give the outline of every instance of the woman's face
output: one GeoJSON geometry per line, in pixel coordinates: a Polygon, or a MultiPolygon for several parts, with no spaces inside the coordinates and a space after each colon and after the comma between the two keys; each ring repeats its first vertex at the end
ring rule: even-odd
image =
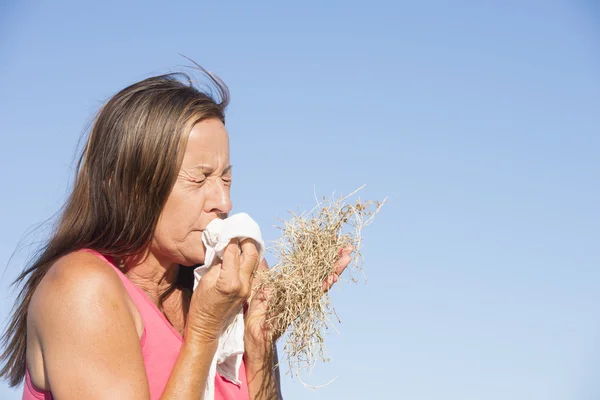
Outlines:
{"type": "Polygon", "coordinates": [[[205,249],[202,240],[202,233],[206,226],[215,218],[225,218],[231,210],[230,188],[232,178],[229,154],[229,143],[228,134],[223,123],[217,119],[208,119],[196,124],[190,132],[181,168],[174,186],[168,198],[157,225],[151,246],[151,251],[158,259],[188,266],[204,263],[205,249]]]}

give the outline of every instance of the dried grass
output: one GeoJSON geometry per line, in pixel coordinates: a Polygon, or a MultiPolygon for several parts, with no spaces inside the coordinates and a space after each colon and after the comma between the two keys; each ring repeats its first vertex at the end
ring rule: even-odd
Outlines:
{"type": "Polygon", "coordinates": [[[280,228],[281,236],[269,250],[277,259],[277,264],[271,270],[258,272],[259,289],[267,288],[269,298],[267,320],[271,333],[275,339],[286,331],[283,361],[287,361],[289,368],[288,373],[292,373],[301,381],[299,372],[305,369],[312,370],[317,361],[329,362],[325,343],[325,331],[330,327],[337,331],[332,320],[339,321],[331,300],[329,293],[323,293],[323,284],[334,271],[334,266],[340,254],[339,250],[350,245],[354,247],[352,261],[342,276],[353,282],[357,282],[355,274],[362,271],[363,262],[360,250],[362,242],[361,230],[370,223],[386,201],[347,201],[365,186],[345,197],[317,200],[317,205],[308,213],[291,213],[292,217],[280,228]]]}

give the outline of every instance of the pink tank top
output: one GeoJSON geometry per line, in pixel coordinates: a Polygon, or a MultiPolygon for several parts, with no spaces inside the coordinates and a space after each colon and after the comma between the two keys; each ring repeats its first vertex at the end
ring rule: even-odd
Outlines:
{"type": "MultiPolygon", "coordinates": [[[[142,353],[150,390],[150,396],[152,400],[159,399],[165,387],[175,363],[182,344],[182,337],[172,326],[154,304],[149,299],[144,292],[130,281],[115,265],[106,258],[93,250],[85,249],[86,251],[96,255],[103,260],[116,271],[142,318],[144,329],[141,340],[142,353]]],[[[249,399],[248,387],[244,363],[242,362],[239,376],[242,383],[240,387],[222,377],[217,373],[215,380],[215,400],[245,400],[249,399]]],[[[22,400],[53,400],[51,392],[38,389],[32,384],[28,369],[27,368],[23,395],[22,400]]]]}

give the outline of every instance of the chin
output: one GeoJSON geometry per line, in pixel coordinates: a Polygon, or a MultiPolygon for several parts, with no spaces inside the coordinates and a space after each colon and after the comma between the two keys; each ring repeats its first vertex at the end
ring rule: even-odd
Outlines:
{"type": "Polygon", "coordinates": [[[181,264],[180,263],[180,267],[184,268],[188,268],[193,269],[204,264],[204,262],[200,262],[189,265],[181,264]]]}
{"type": "Polygon", "coordinates": [[[196,235],[196,232],[192,232],[192,234],[187,236],[184,240],[178,241],[173,248],[173,254],[176,255],[177,264],[184,266],[195,266],[199,264],[204,264],[206,256],[206,251],[204,243],[202,242],[201,235],[196,235]]]}
{"type": "Polygon", "coordinates": [[[204,264],[205,260],[205,251],[204,253],[202,246],[199,251],[186,253],[184,255],[186,262],[181,264],[181,265],[185,266],[194,267],[200,264],[204,264]]]}

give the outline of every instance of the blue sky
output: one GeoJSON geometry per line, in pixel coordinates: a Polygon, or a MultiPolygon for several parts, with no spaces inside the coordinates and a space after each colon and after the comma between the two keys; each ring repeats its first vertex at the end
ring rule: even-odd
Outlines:
{"type": "MultiPolygon", "coordinates": [[[[198,2],[108,2],[3,2],[0,6],[0,172],[3,194],[0,198],[0,264],[7,267],[0,283],[0,318],[6,320],[15,293],[6,290],[32,250],[26,247],[9,259],[27,230],[52,216],[65,200],[73,172],[77,141],[101,104],[122,87],[151,75],[182,69],[187,55],[223,78],[233,92],[228,117],[234,172],[234,211],[246,211],[261,224],[265,240],[277,239],[276,218],[285,218],[287,209],[311,209],[314,187],[319,195],[351,191],[366,183],[362,198],[390,199],[373,225],[366,229],[363,253],[368,283],[342,286],[332,294],[342,322],[328,340],[332,362],[318,367],[306,381],[318,385],[337,377],[333,384],[313,393],[287,376],[283,383],[285,399],[542,400],[600,399],[600,187],[600,10],[591,1],[421,2],[198,2]]],[[[20,393],[0,385],[1,399],[20,399],[20,393]]],[[[25,239],[25,244],[43,238],[43,229],[25,239]]]]}

